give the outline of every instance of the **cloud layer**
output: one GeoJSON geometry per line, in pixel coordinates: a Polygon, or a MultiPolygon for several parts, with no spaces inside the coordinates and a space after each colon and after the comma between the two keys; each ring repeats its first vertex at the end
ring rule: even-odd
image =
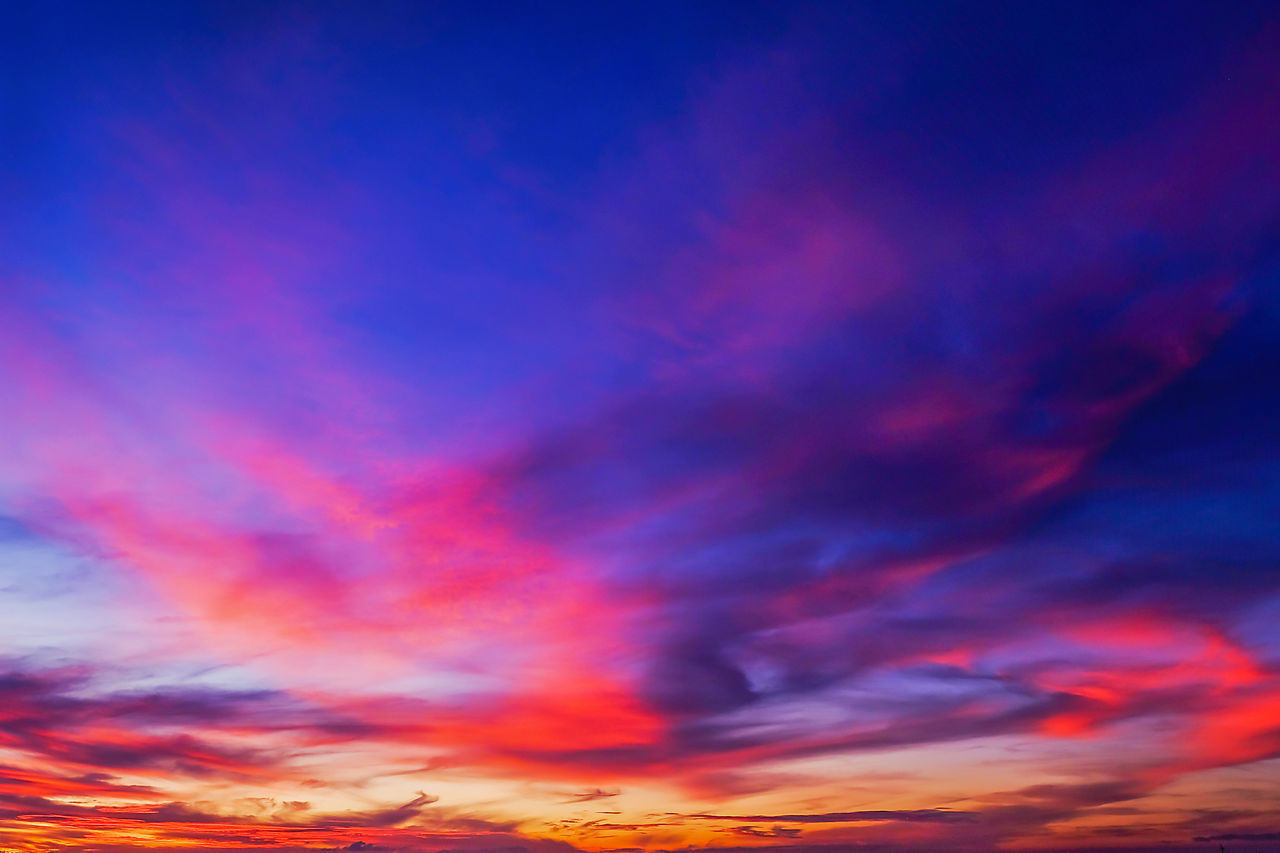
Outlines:
{"type": "Polygon", "coordinates": [[[1277,538],[1280,145],[1278,32],[1264,5],[1137,4],[1122,10],[960,8],[665,11],[628,26],[597,12],[494,23],[462,9],[248,10],[193,4],[184,11],[94,11],[72,24],[33,14],[15,60],[18,121],[0,267],[0,581],[6,591],[0,694],[0,844],[15,850],[688,850],[1149,849],[1272,837],[1276,795],[1263,781],[1280,760],[1280,548],[1277,538]],[[53,72],[40,55],[77,57],[53,72]]]}

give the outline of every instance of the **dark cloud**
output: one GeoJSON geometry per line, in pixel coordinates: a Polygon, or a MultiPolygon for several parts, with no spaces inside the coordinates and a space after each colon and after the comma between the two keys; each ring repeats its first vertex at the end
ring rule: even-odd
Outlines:
{"type": "Polygon", "coordinates": [[[732,829],[735,834],[761,838],[795,838],[801,835],[802,829],[777,826],[766,829],[750,826],[739,826],[732,829]]]}
{"type": "Polygon", "coordinates": [[[616,789],[605,789],[597,787],[577,792],[571,795],[570,798],[564,801],[568,803],[582,803],[589,802],[616,797],[620,795],[620,790],[616,789]]]}
{"type": "Polygon", "coordinates": [[[934,809],[913,810],[877,810],[807,814],[751,815],[688,814],[682,817],[705,820],[783,823],[825,823],[898,821],[912,823],[960,823],[973,822],[979,815],[975,812],[934,809]]]}
{"type": "Polygon", "coordinates": [[[402,825],[418,817],[423,808],[437,802],[439,798],[419,791],[413,799],[395,808],[353,815],[352,819],[360,825],[379,827],[393,827],[402,825]]]}
{"type": "Polygon", "coordinates": [[[268,750],[250,747],[232,747],[216,741],[216,733],[227,728],[270,734],[291,729],[323,731],[344,723],[334,715],[312,709],[283,694],[269,691],[240,691],[195,687],[175,687],[146,691],[113,691],[102,686],[100,674],[88,667],[40,669],[13,662],[0,677],[0,729],[13,747],[38,756],[88,780],[117,771],[148,769],[200,777],[245,777],[275,767],[279,757],[268,750]]]}
{"type": "Polygon", "coordinates": [[[743,672],[729,660],[717,646],[719,641],[687,639],[679,648],[662,651],[650,675],[645,694],[647,699],[657,707],[673,716],[706,714],[729,710],[752,702],[756,696],[743,672]]]}

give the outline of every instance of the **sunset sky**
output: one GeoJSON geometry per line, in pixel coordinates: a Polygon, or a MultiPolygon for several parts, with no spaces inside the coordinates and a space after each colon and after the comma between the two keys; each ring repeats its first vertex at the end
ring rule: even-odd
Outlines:
{"type": "Polygon", "coordinates": [[[1274,2],[298,2],[30,2],[0,4],[0,848],[21,853],[117,853],[130,850],[554,853],[770,848],[777,853],[1280,849],[1280,10],[1274,2]]]}

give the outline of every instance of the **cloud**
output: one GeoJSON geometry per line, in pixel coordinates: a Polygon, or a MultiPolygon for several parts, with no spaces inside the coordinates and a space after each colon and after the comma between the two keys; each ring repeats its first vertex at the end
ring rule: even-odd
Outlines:
{"type": "Polygon", "coordinates": [[[977,814],[973,812],[932,809],[915,810],[878,810],[805,814],[759,815],[734,815],[690,814],[682,817],[705,820],[783,823],[833,823],[894,821],[932,823],[957,823],[972,822],[977,814]]]}
{"type": "Polygon", "coordinates": [[[616,797],[620,795],[620,791],[616,789],[609,790],[597,787],[585,790],[572,794],[570,799],[563,801],[569,803],[581,803],[616,797]]]}
{"type": "Polygon", "coordinates": [[[796,838],[801,834],[801,830],[797,828],[790,828],[779,826],[775,826],[767,830],[749,826],[739,826],[733,828],[733,832],[740,835],[762,838],[796,838]]]}
{"type": "Polygon", "coordinates": [[[381,827],[393,827],[402,825],[417,817],[423,808],[438,801],[438,797],[419,792],[413,799],[396,808],[368,813],[359,816],[354,819],[362,825],[381,827]]]}
{"type": "MultiPolygon", "coordinates": [[[[82,667],[15,662],[0,675],[0,805],[8,823],[39,815],[57,846],[111,850],[132,832],[149,846],[566,851],[569,843],[534,836],[526,805],[497,795],[515,781],[568,794],[545,809],[670,790],[700,799],[688,826],[556,824],[583,846],[698,849],[702,832],[776,843],[780,851],[1006,845],[1155,843],[1158,830],[1085,821],[1129,807],[1140,817],[1168,813],[1169,787],[1280,755],[1280,551],[1275,540],[1277,391],[1274,201],[1280,181],[1273,40],[1245,10],[1198,25],[1151,27],[1142,8],[1110,16],[1105,39],[1071,12],[989,11],[804,13],[769,49],[738,44],[675,70],[660,110],[625,88],[686,40],[668,32],[617,78],[593,71],[610,96],[564,104],[508,51],[550,49],[582,62],[613,52],[616,25],[564,42],[533,35],[475,62],[446,21],[228,16],[235,32],[210,53],[201,27],[155,21],[122,41],[144,52],[128,62],[95,44],[44,97],[67,107],[46,119],[84,168],[45,176],[70,208],[14,224],[43,255],[6,272],[0,314],[1,538],[36,537],[135,585],[143,605],[104,588],[105,608],[145,652],[122,662],[96,644],[82,667]],[[854,755],[917,762],[925,749],[947,759],[888,809],[829,811],[854,755]],[[298,788],[335,800],[417,772],[487,805],[442,810],[431,795],[302,808],[298,788]],[[523,152],[491,163],[450,128],[464,112],[492,151],[523,152]],[[993,791],[1010,772],[1060,781],[993,791]],[[527,110],[486,104],[533,85],[527,110]],[[559,153],[548,159],[531,141],[550,127],[559,153]],[[610,117],[608,145],[580,147],[610,117]]],[[[82,612],[53,603],[48,621],[78,631],[82,612]]]]}

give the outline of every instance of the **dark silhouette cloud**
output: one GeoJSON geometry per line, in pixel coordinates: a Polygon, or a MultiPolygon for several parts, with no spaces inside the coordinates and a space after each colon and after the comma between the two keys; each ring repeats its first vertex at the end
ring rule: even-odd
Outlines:
{"type": "Polygon", "coordinates": [[[830,823],[891,821],[941,823],[957,823],[972,822],[978,815],[974,812],[933,809],[917,810],[878,810],[805,814],[759,815],[730,815],[692,814],[683,816],[695,819],[779,823],[830,823]]]}
{"type": "Polygon", "coordinates": [[[597,787],[574,793],[566,802],[575,803],[593,802],[598,800],[611,798],[619,796],[620,791],[616,789],[606,789],[597,787]]]}

